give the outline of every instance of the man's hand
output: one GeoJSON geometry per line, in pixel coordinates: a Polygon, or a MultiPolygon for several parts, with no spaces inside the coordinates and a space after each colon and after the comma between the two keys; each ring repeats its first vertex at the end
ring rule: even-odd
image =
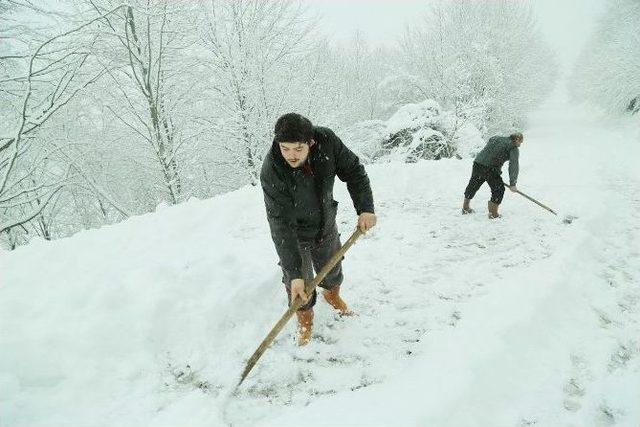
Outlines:
{"type": "Polygon", "coordinates": [[[305,304],[309,298],[305,292],[305,284],[303,279],[299,278],[300,279],[293,279],[291,282],[291,302],[295,301],[298,296],[305,304]]]}
{"type": "Polygon", "coordinates": [[[509,186],[510,191],[515,192],[519,191],[518,190],[516,186],[517,185],[511,185],[513,186],[509,186]]]}
{"type": "Polygon", "coordinates": [[[377,218],[375,214],[366,212],[364,212],[359,215],[358,220],[358,227],[364,234],[370,229],[375,226],[377,222],[377,218]]]}

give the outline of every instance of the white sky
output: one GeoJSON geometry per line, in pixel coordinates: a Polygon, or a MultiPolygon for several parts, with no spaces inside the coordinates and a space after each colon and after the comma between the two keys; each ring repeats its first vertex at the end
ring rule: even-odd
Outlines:
{"type": "MultiPolygon", "coordinates": [[[[401,35],[406,24],[419,21],[430,0],[305,0],[311,12],[319,14],[322,18],[320,29],[337,41],[346,39],[357,30],[361,31],[367,40],[376,44],[391,44],[401,35]]],[[[538,17],[541,30],[559,54],[560,59],[568,65],[575,59],[591,32],[596,17],[603,12],[606,0],[531,0],[538,17]]]]}

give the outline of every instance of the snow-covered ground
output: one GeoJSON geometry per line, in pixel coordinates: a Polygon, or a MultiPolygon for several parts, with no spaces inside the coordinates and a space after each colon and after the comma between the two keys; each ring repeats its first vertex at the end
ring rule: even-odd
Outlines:
{"type": "MultiPolygon", "coordinates": [[[[268,231],[260,189],[246,188],[205,201],[196,200],[63,240],[36,243],[0,255],[0,426],[215,426],[219,425],[516,426],[640,426],[640,171],[640,135],[636,121],[603,119],[561,101],[550,102],[531,118],[521,150],[520,189],[559,211],[557,217],[507,190],[500,220],[489,221],[484,213],[489,192],[485,185],[473,201],[477,214],[460,216],[461,196],[471,171],[471,159],[369,166],[379,218],[379,227],[356,244],[345,258],[344,296],[359,315],[340,319],[319,298],[313,341],[305,348],[296,347],[292,321],[236,393],[232,393],[246,360],[287,307],[276,257],[268,231]]],[[[344,240],[354,228],[355,215],[344,186],[338,182],[339,226],[344,240]]]]}

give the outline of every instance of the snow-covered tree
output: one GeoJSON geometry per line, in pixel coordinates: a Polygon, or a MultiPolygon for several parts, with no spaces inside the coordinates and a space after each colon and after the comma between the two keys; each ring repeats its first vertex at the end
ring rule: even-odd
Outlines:
{"type": "Polygon", "coordinates": [[[242,176],[241,181],[256,184],[262,161],[274,123],[278,116],[295,105],[301,105],[303,100],[295,102],[302,79],[301,69],[305,68],[305,60],[313,51],[313,45],[310,41],[310,23],[305,19],[304,10],[300,2],[287,0],[242,0],[230,2],[210,0],[204,0],[199,4],[202,18],[197,25],[200,35],[199,47],[200,65],[207,72],[206,78],[194,83],[200,87],[202,96],[201,104],[210,106],[199,113],[201,120],[208,124],[214,149],[222,152],[228,163],[234,167],[234,172],[242,176]]]}
{"type": "Polygon", "coordinates": [[[95,14],[79,22],[68,22],[63,26],[54,20],[60,16],[57,12],[48,14],[50,21],[41,20],[39,26],[27,27],[20,24],[20,14],[47,13],[28,2],[25,6],[19,3],[12,3],[13,7],[4,7],[1,11],[3,49],[0,88],[3,101],[0,108],[0,211],[0,233],[11,248],[25,239],[19,235],[28,234],[30,230],[47,239],[51,238],[50,222],[43,217],[51,203],[54,207],[57,199],[76,177],[70,165],[60,159],[67,147],[56,145],[49,129],[51,122],[81,93],[101,78],[103,72],[89,66],[93,60],[90,51],[94,39],[87,33],[87,29],[106,16],[115,13],[117,9],[108,10],[99,15],[95,14]]]}
{"type": "Polygon", "coordinates": [[[381,95],[380,85],[388,73],[386,62],[389,54],[381,48],[372,48],[360,33],[356,32],[347,42],[338,47],[324,42],[310,64],[308,80],[312,83],[307,87],[307,96],[317,100],[314,110],[315,117],[325,124],[340,129],[350,125],[356,122],[381,118],[384,114],[383,110],[385,103],[381,95]]]}
{"type": "MultiPolygon", "coordinates": [[[[188,102],[188,82],[183,81],[185,68],[181,60],[185,49],[186,31],[180,21],[180,9],[165,1],[149,3],[138,1],[122,3],[122,12],[109,17],[101,22],[100,28],[95,32],[101,36],[93,51],[107,74],[98,102],[106,111],[107,116],[121,125],[119,130],[114,130],[116,135],[122,130],[127,130],[120,145],[137,145],[127,152],[125,160],[131,163],[137,159],[140,179],[150,188],[156,203],[160,201],[175,204],[185,198],[180,161],[180,150],[184,143],[187,124],[177,116],[181,106],[188,102]]],[[[114,1],[103,4],[87,0],[86,5],[101,11],[112,6],[114,1]]]]}
{"type": "Polygon", "coordinates": [[[640,2],[636,0],[620,0],[611,3],[605,14],[600,21],[592,38],[587,42],[583,51],[577,62],[572,80],[571,93],[575,99],[588,101],[600,106],[607,111],[617,113],[623,112],[638,113],[640,109],[640,2]]]}
{"type": "Polygon", "coordinates": [[[531,7],[526,2],[497,1],[482,1],[438,2],[430,6],[422,27],[409,27],[402,42],[396,70],[385,82],[386,98],[399,105],[433,98],[445,108],[455,111],[457,116],[472,122],[486,134],[497,132],[505,132],[521,127],[527,113],[543,99],[553,87],[556,67],[550,48],[545,45],[536,27],[531,7]]]}

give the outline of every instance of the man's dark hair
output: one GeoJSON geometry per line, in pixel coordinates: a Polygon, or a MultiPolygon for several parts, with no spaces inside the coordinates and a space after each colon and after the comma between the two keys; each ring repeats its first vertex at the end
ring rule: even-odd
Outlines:
{"type": "Polygon", "coordinates": [[[297,113],[287,113],[279,118],[276,122],[274,131],[276,142],[299,142],[308,143],[313,137],[313,126],[310,120],[297,113]]]}
{"type": "Polygon", "coordinates": [[[523,139],[523,134],[519,132],[514,132],[516,133],[512,133],[510,136],[511,141],[515,142],[518,141],[522,141],[523,139]]]}

